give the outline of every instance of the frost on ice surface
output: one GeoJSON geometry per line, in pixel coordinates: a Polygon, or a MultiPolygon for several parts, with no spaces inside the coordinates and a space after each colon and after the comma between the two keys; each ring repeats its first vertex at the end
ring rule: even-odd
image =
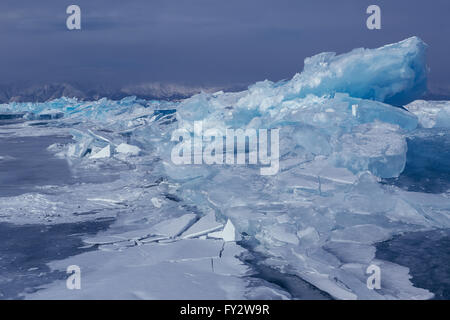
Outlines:
{"type": "Polygon", "coordinates": [[[78,264],[88,270],[86,286],[78,293],[70,293],[56,283],[28,297],[67,297],[72,294],[85,298],[245,298],[256,296],[287,298],[289,294],[271,286],[248,289],[247,268],[238,257],[249,250],[263,260],[257,262],[280,272],[297,276],[338,299],[361,299],[430,298],[432,294],[411,284],[407,268],[375,259],[375,244],[403,232],[450,227],[450,206],[448,191],[434,194],[406,191],[394,185],[380,183],[386,178],[398,178],[404,171],[408,154],[414,153],[414,145],[407,142],[421,135],[423,128],[448,127],[448,104],[415,101],[426,88],[425,43],[414,37],[403,41],[377,49],[357,49],[342,55],[323,53],[306,60],[304,71],[290,80],[276,83],[268,81],[258,82],[242,92],[209,94],[202,93],[180,101],[148,101],[130,97],[117,101],[105,99],[90,101],[63,98],[44,103],[13,103],[0,106],[0,113],[38,115],[45,112],[65,115],[49,121],[48,127],[38,127],[24,122],[22,132],[30,135],[62,133],[70,133],[73,138],[69,145],[50,148],[68,161],[75,176],[91,178],[93,174],[109,172],[114,177],[94,184],[82,183],[43,194],[30,194],[7,198],[8,205],[0,207],[0,215],[4,221],[38,221],[46,223],[78,220],[111,215],[118,219],[108,231],[85,240],[86,244],[100,246],[98,250],[53,263],[51,267],[62,271],[68,264],[78,264]],[[202,121],[203,129],[280,129],[280,171],[272,176],[262,176],[255,166],[206,165],[175,165],[171,160],[171,151],[176,143],[170,138],[175,129],[185,129],[198,137],[202,133],[194,130],[194,121],[202,121]],[[365,269],[373,263],[383,269],[382,290],[367,290],[365,269]],[[105,273],[111,278],[110,288],[99,286],[105,273]],[[175,287],[175,282],[190,290],[186,295],[175,287]],[[248,243],[245,250],[240,244],[241,240],[248,243]]]}

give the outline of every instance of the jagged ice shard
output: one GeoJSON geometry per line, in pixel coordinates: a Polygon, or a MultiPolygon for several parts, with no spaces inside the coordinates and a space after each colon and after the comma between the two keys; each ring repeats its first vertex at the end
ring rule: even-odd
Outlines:
{"type": "Polygon", "coordinates": [[[426,59],[425,55],[426,45],[415,36],[401,42],[376,49],[356,49],[346,54],[336,56],[335,53],[322,53],[305,60],[305,68],[301,74],[297,74],[291,82],[292,90],[300,96],[304,96],[309,93],[317,95],[326,95],[338,92],[344,92],[354,97],[380,101],[395,105],[403,105],[420,97],[426,89],[427,79],[426,59]]]}
{"type": "MultiPolygon", "coordinates": [[[[124,232],[136,228],[140,236],[138,245],[146,246],[144,234],[151,245],[168,240],[146,231],[148,227],[174,224],[175,219],[189,217],[188,223],[178,224],[169,241],[186,241],[198,235],[205,241],[220,241],[207,237],[208,233],[229,222],[242,237],[242,245],[249,251],[263,257],[260,263],[284,273],[296,275],[338,299],[385,299],[408,298],[425,299],[433,296],[429,291],[412,286],[407,268],[375,258],[375,244],[402,232],[450,227],[450,204],[448,193],[435,194],[411,192],[392,185],[380,183],[381,179],[398,177],[405,169],[408,147],[406,138],[421,127],[448,124],[448,110],[438,111],[430,107],[421,112],[421,104],[402,107],[420,97],[426,87],[425,43],[415,37],[404,41],[377,49],[356,49],[346,54],[323,53],[305,60],[305,70],[288,81],[275,82],[265,81],[254,84],[245,91],[230,93],[203,93],[178,102],[147,101],[129,97],[117,102],[105,99],[87,102],[64,98],[44,103],[13,103],[0,106],[1,113],[20,113],[33,120],[44,114],[63,114],[43,128],[28,127],[29,132],[58,130],[70,132],[74,140],[69,146],[52,146],[51,150],[68,160],[74,170],[100,170],[104,165],[121,167],[125,163],[130,169],[120,169],[120,181],[105,183],[102,188],[83,185],[72,187],[70,195],[39,195],[39,199],[20,196],[11,199],[11,205],[0,209],[2,218],[14,222],[20,211],[14,203],[31,208],[34,213],[27,218],[37,220],[52,209],[46,202],[57,203],[70,196],[71,202],[57,209],[61,219],[71,219],[75,204],[83,211],[93,210],[98,206],[109,206],[110,212],[121,212],[120,217],[105,239],[121,239],[120,246],[110,240],[103,242],[108,255],[116,250],[130,253],[130,258],[136,259],[133,241],[124,243],[124,232]],[[171,160],[171,150],[176,144],[171,138],[172,131],[182,128],[196,135],[193,121],[202,121],[203,129],[280,129],[280,168],[276,175],[262,176],[257,166],[209,165],[176,165],[171,160]],[[381,267],[383,287],[379,290],[368,290],[366,270],[371,263],[381,267]],[[195,231],[188,237],[178,236],[189,233],[190,228],[195,231]],[[212,213],[219,224],[210,221],[212,213]]],[[[227,297],[251,297],[248,293],[229,291],[227,297]]],[[[112,273],[117,268],[109,264],[112,273]]],[[[126,277],[121,272],[118,281],[126,277]]],[[[216,280],[207,278],[210,285],[216,280]]],[[[176,245],[167,245],[167,250],[176,245]]]]}

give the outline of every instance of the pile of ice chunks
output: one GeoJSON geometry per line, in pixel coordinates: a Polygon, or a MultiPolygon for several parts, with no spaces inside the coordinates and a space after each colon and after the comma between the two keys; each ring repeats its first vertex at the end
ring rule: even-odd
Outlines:
{"type": "Polygon", "coordinates": [[[45,103],[16,103],[0,106],[0,112],[63,113],[64,117],[58,120],[72,126],[75,142],[64,151],[64,156],[92,161],[111,161],[116,158],[135,164],[137,169],[151,165],[152,174],[157,174],[173,184],[172,190],[184,205],[194,205],[199,215],[213,211],[222,224],[230,219],[238,232],[255,240],[254,250],[266,257],[262,263],[284,272],[297,275],[337,298],[429,298],[433,295],[424,289],[414,288],[409,280],[408,268],[375,259],[375,244],[402,232],[450,227],[450,208],[449,191],[438,194],[408,192],[393,185],[380,184],[380,178],[395,178],[402,174],[406,164],[408,147],[406,138],[422,128],[449,127],[450,111],[448,104],[420,101],[407,105],[419,97],[426,88],[427,69],[425,64],[426,46],[417,36],[400,42],[377,49],[356,49],[346,54],[323,53],[305,60],[305,69],[290,80],[275,83],[267,80],[250,86],[247,91],[226,93],[202,93],[177,102],[147,101],[131,97],[116,101],[106,99],[90,102],[64,98],[45,103]],[[183,129],[200,138],[206,129],[224,130],[229,129],[280,129],[280,172],[271,176],[262,176],[256,166],[214,165],[175,165],[171,159],[171,151],[177,142],[170,139],[175,129],[183,129]],[[369,290],[366,285],[366,268],[372,264],[380,265],[383,277],[381,290],[369,290]],[[202,121],[203,132],[196,132],[194,121],[202,121]]]}

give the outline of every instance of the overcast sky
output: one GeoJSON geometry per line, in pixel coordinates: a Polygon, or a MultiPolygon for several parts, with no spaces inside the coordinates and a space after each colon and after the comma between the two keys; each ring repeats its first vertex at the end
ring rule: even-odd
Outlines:
{"type": "Polygon", "coordinates": [[[450,0],[388,0],[384,1],[366,0],[124,0],[0,0],[0,83],[27,82],[37,83],[52,82],[70,82],[94,85],[121,86],[146,82],[180,83],[191,85],[224,85],[249,83],[266,79],[277,80],[288,78],[302,70],[304,57],[325,51],[345,52],[357,47],[376,47],[415,35],[421,37],[429,46],[430,83],[450,89],[450,18],[450,0]],[[71,4],[80,5],[82,12],[82,31],[68,31],[66,27],[66,7],[71,4]],[[366,28],[366,8],[371,4],[378,4],[382,10],[382,30],[372,32],[366,28]]]}

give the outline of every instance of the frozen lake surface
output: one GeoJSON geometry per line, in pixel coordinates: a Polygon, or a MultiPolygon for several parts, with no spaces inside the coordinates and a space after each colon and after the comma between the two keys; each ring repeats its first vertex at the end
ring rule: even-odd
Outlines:
{"type": "Polygon", "coordinates": [[[56,260],[60,260],[95,248],[89,248],[81,249],[83,236],[95,234],[100,231],[105,230],[113,221],[105,219],[104,220],[65,224],[49,225],[16,225],[5,223],[0,223],[0,299],[18,299],[22,298],[21,294],[34,292],[42,285],[67,278],[66,272],[50,270],[46,263],[56,260]]]}
{"type": "Polygon", "coordinates": [[[435,294],[435,299],[450,300],[450,270],[449,266],[450,258],[450,229],[445,229],[436,231],[407,233],[390,240],[377,245],[377,258],[394,262],[409,268],[412,276],[412,281],[416,286],[427,289],[435,294]]]}
{"type": "Polygon", "coordinates": [[[55,185],[71,184],[73,181],[67,161],[57,158],[47,150],[47,147],[54,143],[66,143],[70,141],[72,137],[41,136],[43,137],[18,137],[0,138],[0,157],[4,158],[0,162],[0,197],[13,196],[33,191],[36,186],[55,185]]]}
{"type": "MultiPolygon", "coordinates": [[[[0,299],[14,299],[21,298],[20,294],[27,292],[34,292],[40,286],[58,279],[64,279],[68,276],[63,271],[52,271],[47,265],[50,261],[63,259],[92,249],[81,249],[83,236],[95,234],[100,231],[104,230],[112,223],[113,219],[100,219],[86,222],[50,225],[31,224],[21,225],[0,222],[0,299]]],[[[0,203],[5,204],[1,202],[3,197],[13,196],[34,191],[36,186],[54,185],[59,186],[75,183],[66,160],[57,158],[47,150],[48,146],[55,143],[66,143],[70,141],[70,137],[47,136],[32,136],[30,137],[14,137],[0,138],[0,155],[8,160],[0,161],[0,203]]]]}
{"type": "MultiPolygon", "coordinates": [[[[33,224],[21,225],[0,222],[0,297],[4,299],[23,298],[22,294],[36,292],[43,285],[59,280],[64,281],[67,277],[66,272],[59,270],[51,270],[47,264],[53,261],[60,260],[86,252],[99,249],[95,247],[86,248],[82,239],[108,229],[115,219],[96,219],[89,221],[48,225],[33,224]]],[[[71,140],[66,137],[44,136],[26,137],[0,138],[0,150],[6,151],[13,159],[1,163],[0,168],[2,183],[0,190],[0,197],[10,196],[32,191],[36,185],[63,185],[75,183],[75,179],[72,177],[66,161],[55,157],[45,148],[54,143],[66,143],[71,140]]],[[[436,231],[407,233],[377,245],[377,258],[397,263],[410,268],[413,283],[419,287],[426,288],[436,294],[436,299],[449,299],[450,285],[450,276],[448,268],[450,239],[449,229],[436,231]]],[[[256,254],[246,261],[254,270],[254,279],[260,278],[275,284],[287,291],[296,299],[333,299],[328,295],[295,276],[283,274],[258,263],[258,255],[256,254]]]]}
{"type": "MultiPolygon", "coordinates": [[[[26,299],[117,299],[293,299],[297,298],[376,299],[438,299],[447,296],[445,268],[446,231],[450,226],[449,152],[450,102],[417,100],[427,87],[426,44],[416,36],[403,41],[375,49],[356,49],[346,54],[322,53],[305,60],[305,69],[288,80],[258,82],[241,92],[202,93],[180,101],[143,100],[135,97],[113,100],[82,101],[65,97],[41,103],[12,103],[0,105],[2,147],[0,151],[1,180],[4,185],[0,208],[0,220],[10,238],[23,236],[14,227],[50,226],[49,238],[80,228],[79,237],[62,250],[64,257],[46,259],[51,274],[65,271],[68,265],[78,265],[82,270],[82,290],[67,290],[63,279],[47,282],[38,291],[28,290],[22,294],[26,299]],[[220,142],[224,131],[231,130],[240,137],[258,132],[259,136],[243,150],[228,153],[220,142]],[[372,291],[367,285],[367,270],[375,265],[381,269],[381,288],[372,291]],[[224,157],[257,155],[260,163],[224,163],[224,157]],[[192,155],[192,148],[204,163],[179,162],[181,154],[192,155]],[[425,263],[419,260],[424,249],[432,256],[425,263]],[[89,223],[112,221],[106,229],[89,223]],[[424,273],[443,273],[442,279],[432,274],[425,282],[424,273]]],[[[22,253],[15,249],[7,255],[10,262],[22,253]]]]}

